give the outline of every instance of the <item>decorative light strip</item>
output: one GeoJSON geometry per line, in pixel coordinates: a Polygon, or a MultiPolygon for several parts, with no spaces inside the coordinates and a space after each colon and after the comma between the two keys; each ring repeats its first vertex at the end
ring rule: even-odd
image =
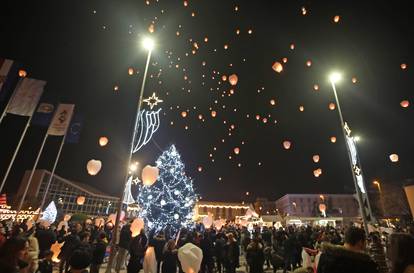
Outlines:
{"type": "Polygon", "coordinates": [[[216,208],[223,208],[240,209],[249,209],[249,206],[241,206],[233,205],[235,206],[229,205],[213,205],[201,204],[196,205],[199,207],[216,208]]]}
{"type": "Polygon", "coordinates": [[[152,111],[142,110],[139,114],[139,123],[136,130],[135,135],[135,139],[138,139],[134,144],[133,154],[139,150],[145,145],[149,142],[153,135],[158,129],[160,125],[160,120],[159,115],[161,108],[156,111],[152,111]],[[139,133],[139,137],[137,137],[138,135],[139,133]]]}

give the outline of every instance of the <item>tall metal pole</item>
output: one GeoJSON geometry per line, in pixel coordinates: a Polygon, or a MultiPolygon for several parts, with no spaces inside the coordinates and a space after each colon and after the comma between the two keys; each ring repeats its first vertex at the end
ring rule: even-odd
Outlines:
{"type": "Polygon", "coordinates": [[[18,219],[18,216],[21,210],[25,199],[29,188],[35,171],[44,147],[47,139],[48,137],[48,133],[46,133],[40,148],[35,161],[34,165],[32,169],[28,180],[24,191],[18,206],[15,219],[18,219]]]}
{"type": "Polygon", "coordinates": [[[26,123],[24,130],[21,135],[17,146],[14,152],[11,160],[4,176],[0,186],[0,192],[2,191],[7,179],[15,160],[26,133],[29,127],[31,122],[32,116],[30,116],[26,123]]]}
{"type": "Polygon", "coordinates": [[[40,206],[40,210],[43,211],[43,207],[46,200],[46,197],[48,193],[49,188],[55,172],[60,156],[63,146],[65,142],[66,136],[67,133],[66,132],[62,139],[57,155],[55,160],[54,165],[48,180],[47,183],[47,185],[44,191],[43,197],[40,206]]]}
{"type": "Polygon", "coordinates": [[[357,197],[358,202],[360,209],[365,231],[368,237],[369,233],[368,228],[368,225],[367,216],[363,205],[363,201],[361,193],[359,189],[358,190],[358,185],[357,180],[355,176],[351,153],[347,144],[347,137],[345,129],[345,125],[337,93],[336,88],[334,81],[331,80],[331,83],[334,94],[337,107],[339,115],[341,126],[341,128],[346,146],[349,161],[355,189],[357,197]]]}
{"type": "Polygon", "coordinates": [[[111,251],[106,272],[106,273],[110,273],[115,255],[115,246],[118,241],[118,232],[121,214],[124,196],[126,186],[128,181],[129,173],[129,165],[130,167],[132,157],[135,140],[136,133],[139,122],[141,108],[146,79],[152,51],[150,49],[148,52],[146,64],[142,82],[137,108],[137,112],[134,121],[134,127],[132,135],[132,139],[130,145],[130,149],[127,164],[127,169],[123,185],[117,210],[115,225],[112,234],[111,247],[111,251]]]}

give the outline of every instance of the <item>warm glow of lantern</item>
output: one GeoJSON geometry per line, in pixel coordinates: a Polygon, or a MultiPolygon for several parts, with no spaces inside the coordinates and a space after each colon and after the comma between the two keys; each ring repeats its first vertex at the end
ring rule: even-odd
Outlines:
{"type": "Polygon", "coordinates": [[[234,86],[235,85],[237,84],[238,80],[238,76],[235,74],[231,74],[233,75],[230,75],[228,79],[229,79],[230,84],[234,86]]]}
{"type": "Polygon", "coordinates": [[[335,103],[330,103],[329,106],[330,111],[331,110],[335,110],[336,106],[335,103]]]}
{"type": "Polygon", "coordinates": [[[201,173],[203,169],[200,165],[198,168],[199,173],[200,171],[201,173]]]}
{"type": "Polygon", "coordinates": [[[334,16],[333,20],[336,24],[337,23],[340,21],[340,17],[341,16],[338,15],[334,16]]]}
{"type": "Polygon", "coordinates": [[[181,115],[183,118],[187,117],[187,112],[186,111],[182,111],[181,114],[181,115]]]}
{"type": "Polygon", "coordinates": [[[318,163],[320,159],[320,156],[318,155],[313,155],[313,157],[312,158],[314,163],[318,163]]]}
{"type": "Polygon", "coordinates": [[[211,115],[214,119],[215,116],[216,118],[217,112],[213,110],[212,112],[211,110],[211,115]]]}
{"type": "Polygon", "coordinates": [[[404,100],[400,102],[401,107],[405,108],[409,107],[409,103],[410,104],[408,100],[404,100]]]}
{"type": "Polygon", "coordinates": [[[283,147],[286,149],[290,149],[291,145],[291,142],[289,141],[284,141],[283,143],[283,147]]]}
{"type": "Polygon", "coordinates": [[[324,212],[326,211],[326,205],[321,203],[320,205],[319,203],[319,211],[323,213],[324,212]]]}
{"type": "Polygon", "coordinates": [[[270,102],[271,105],[275,105],[276,103],[277,102],[273,99],[271,99],[270,102]]]}
{"type": "Polygon", "coordinates": [[[155,183],[159,176],[159,169],[156,167],[152,167],[154,166],[146,165],[142,170],[142,181],[144,185],[149,186],[153,185],[155,183]]]}
{"type": "Polygon", "coordinates": [[[393,161],[394,163],[399,161],[399,156],[396,154],[391,154],[389,157],[392,163],[393,161]]]}
{"type": "Polygon", "coordinates": [[[331,142],[334,143],[335,143],[337,139],[336,138],[335,136],[332,136],[330,139],[331,142]]]}
{"type": "Polygon", "coordinates": [[[119,86],[115,85],[113,89],[115,90],[113,91],[118,91],[119,90],[119,86]]]}
{"type": "Polygon", "coordinates": [[[287,63],[288,62],[288,58],[284,57],[282,60],[283,63],[287,63]]]}
{"type": "Polygon", "coordinates": [[[355,77],[352,78],[352,83],[355,83],[353,84],[357,83],[357,78],[355,77]]]}
{"type": "Polygon", "coordinates": [[[134,69],[133,68],[129,68],[128,70],[128,74],[131,75],[135,74],[134,73],[134,69]]]}
{"type": "Polygon", "coordinates": [[[237,156],[240,152],[240,148],[236,147],[234,148],[234,152],[237,156]]]}
{"type": "Polygon", "coordinates": [[[313,89],[316,91],[320,90],[319,89],[319,85],[318,84],[314,84],[313,89]]]}
{"type": "Polygon", "coordinates": [[[299,111],[302,112],[304,111],[304,106],[301,105],[299,108],[299,111]]]}
{"type": "Polygon", "coordinates": [[[280,62],[276,62],[272,65],[272,69],[278,73],[281,73],[283,70],[283,66],[280,62]]]}
{"type": "Polygon", "coordinates": [[[155,30],[154,24],[150,24],[148,28],[148,31],[151,33],[153,33],[155,30]]]}
{"type": "Polygon", "coordinates": [[[407,68],[407,64],[403,63],[400,65],[400,66],[402,70],[408,69],[407,68]]]}
{"type": "Polygon", "coordinates": [[[293,50],[295,49],[295,44],[291,43],[293,44],[290,44],[290,49],[293,50]]]}
{"type": "Polygon", "coordinates": [[[102,162],[100,160],[96,160],[92,159],[93,160],[88,161],[86,168],[87,167],[88,174],[94,176],[98,174],[101,169],[102,165],[102,162]]]}
{"type": "Polygon", "coordinates": [[[315,170],[314,169],[313,173],[315,177],[319,177],[322,173],[322,169],[320,168],[319,168],[315,170]]]}
{"type": "Polygon", "coordinates": [[[77,204],[79,205],[83,205],[85,201],[86,197],[85,199],[85,196],[78,196],[77,199],[77,204]]]}
{"type": "Polygon", "coordinates": [[[23,78],[27,76],[27,72],[25,70],[21,69],[18,71],[19,78],[20,77],[22,77],[23,78]]]}
{"type": "Polygon", "coordinates": [[[309,67],[313,64],[312,63],[309,59],[306,63],[306,66],[309,67]]]}
{"type": "Polygon", "coordinates": [[[227,80],[227,76],[226,75],[222,75],[222,81],[226,81],[227,80]]]}
{"type": "Polygon", "coordinates": [[[107,145],[109,141],[107,137],[100,137],[99,140],[99,145],[102,146],[102,147],[107,145]]]}

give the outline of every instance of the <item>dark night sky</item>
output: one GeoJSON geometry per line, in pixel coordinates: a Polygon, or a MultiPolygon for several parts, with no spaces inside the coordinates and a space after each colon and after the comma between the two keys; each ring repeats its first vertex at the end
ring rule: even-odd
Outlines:
{"type": "MultiPolygon", "coordinates": [[[[125,169],[128,145],[146,54],[139,46],[139,40],[148,33],[148,26],[154,21],[155,31],[152,35],[157,41],[150,68],[145,97],[155,92],[164,100],[161,127],[152,141],[134,157],[144,165],[153,163],[164,148],[174,143],[182,155],[188,174],[193,177],[197,192],[206,200],[250,200],[259,196],[274,199],[286,193],[352,192],[353,186],[337,112],[328,110],[328,104],[334,100],[327,76],[334,68],[342,71],[345,79],[337,86],[345,119],[362,140],[358,145],[366,180],[397,181],[414,176],[414,152],[413,106],[402,108],[399,102],[406,99],[413,103],[413,32],[410,26],[411,9],[407,1],[340,1],[247,1],[189,0],[186,8],[181,1],[164,0],[152,1],[148,5],[143,1],[76,1],[5,1],[0,11],[0,56],[22,62],[30,77],[48,81],[43,98],[76,104],[76,111],[83,115],[84,121],[80,144],[65,145],[57,173],[66,178],[90,184],[113,195],[120,191],[125,169]],[[102,160],[103,168],[97,176],[91,178],[86,171],[86,162],[93,158],[102,160]],[[231,88],[228,81],[219,83],[222,76],[235,73],[240,77],[233,96],[227,96],[231,88]],[[288,57],[283,72],[279,74],[272,70],[272,63],[288,57]],[[98,145],[99,136],[108,136],[110,143],[103,148],[98,145]],[[388,157],[396,152],[401,160],[393,164],[388,157]],[[290,150],[282,149],[284,139],[293,142],[290,150]],[[324,173],[316,179],[312,171],[321,167],[324,173]],[[313,154],[319,154],[322,160],[316,165],[312,160],[313,154]],[[256,114],[269,119],[266,124],[255,119],[256,114]],[[132,76],[127,75],[129,66],[140,72],[132,76]],[[210,107],[218,112],[216,119],[210,116],[210,107]],[[335,15],[342,16],[338,24],[332,22],[335,15]],[[240,147],[240,155],[234,155],[233,147],[240,147]],[[309,11],[304,17],[300,12],[303,6],[309,11]],[[330,142],[331,135],[338,137],[335,144],[330,142]],[[194,42],[200,47],[193,56],[194,42]],[[401,63],[409,64],[405,71],[400,68],[401,63]],[[186,118],[181,118],[181,112],[189,110],[186,118]],[[311,68],[304,65],[308,59],[312,61],[311,68]],[[319,91],[313,91],[313,84],[319,84],[319,91]],[[205,117],[205,123],[198,119],[199,113],[205,117]],[[350,80],[355,76],[359,80],[355,85],[350,80]],[[276,99],[275,107],[269,103],[270,99],[276,99]],[[231,123],[236,128],[228,135],[231,123]],[[119,85],[119,91],[113,92],[114,85],[119,85]],[[299,111],[300,104],[306,108],[304,112],[299,111]],[[291,43],[295,44],[294,51],[289,48],[291,43]],[[246,199],[246,190],[252,194],[246,199]],[[215,161],[211,163],[210,152],[215,161]]],[[[32,126],[27,135],[7,184],[8,192],[14,192],[25,170],[32,166],[45,129],[32,126]]],[[[0,127],[0,174],[3,175],[26,119],[9,115],[0,127]]],[[[51,139],[38,167],[51,169],[59,139],[51,139]]]]}

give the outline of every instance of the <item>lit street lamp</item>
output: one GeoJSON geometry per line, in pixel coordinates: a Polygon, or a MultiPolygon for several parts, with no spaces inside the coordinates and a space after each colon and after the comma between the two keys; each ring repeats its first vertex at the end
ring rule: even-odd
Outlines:
{"type": "Polygon", "coordinates": [[[360,165],[360,161],[357,153],[355,141],[356,143],[359,139],[359,137],[352,137],[350,128],[344,121],[338,97],[336,87],[336,83],[340,82],[342,78],[341,74],[337,72],[333,72],[329,77],[330,82],[333,90],[337,107],[341,125],[342,131],[344,138],[347,150],[348,157],[352,174],[356,195],[360,209],[365,231],[367,235],[369,234],[368,227],[368,223],[372,221],[372,216],[371,207],[369,202],[368,195],[365,189],[365,185],[362,174],[362,170],[360,165]]]}
{"type": "MultiPolygon", "coordinates": [[[[132,132],[132,135],[128,157],[126,174],[124,180],[124,184],[120,196],[118,207],[116,213],[116,218],[115,225],[112,232],[111,251],[106,272],[110,273],[113,263],[116,251],[115,250],[116,243],[118,242],[118,238],[119,232],[118,233],[120,219],[121,215],[123,202],[125,193],[125,188],[128,182],[128,179],[131,171],[133,171],[131,168],[131,162],[135,140],[136,132],[138,128],[139,121],[145,86],[146,79],[149,65],[152,51],[154,49],[155,45],[154,41],[151,38],[147,37],[142,40],[142,47],[148,52],[147,57],[145,69],[142,82],[137,106],[137,110],[134,121],[134,128],[132,132]]],[[[137,168],[137,164],[132,164],[136,166],[132,168],[137,168]]]]}
{"type": "Polygon", "coordinates": [[[385,217],[385,208],[383,196],[382,191],[381,185],[379,181],[378,180],[374,180],[376,181],[373,181],[373,183],[378,189],[379,195],[383,217],[385,217]]]}

